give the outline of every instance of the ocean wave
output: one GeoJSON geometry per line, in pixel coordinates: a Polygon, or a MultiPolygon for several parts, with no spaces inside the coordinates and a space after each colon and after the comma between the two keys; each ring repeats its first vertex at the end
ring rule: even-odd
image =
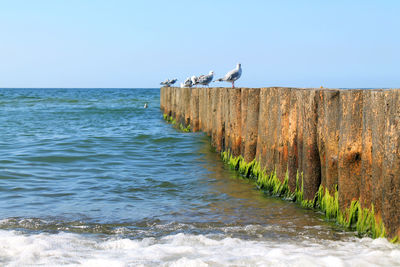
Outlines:
{"type": "Polygon", "coordinates": [[[0,262],[7,266],[46,265],[93,266],[252,266],[398,266],[400,262],[400,248],[384,239],[378,239],[374,240],[367,238],[344,241],[320,241],[312,240],[297,242],[267,241],[247,240],[223,236],[217,237],[199,234],[197,235],[181,233],[169,235],[159,238],[149,237],[141,239],[134,239],[115,237],[108,237],[61,232],[56,234],[45,233],[35,234],[26,234],[16,231],[10,231],[0,230],[0,262]]]}

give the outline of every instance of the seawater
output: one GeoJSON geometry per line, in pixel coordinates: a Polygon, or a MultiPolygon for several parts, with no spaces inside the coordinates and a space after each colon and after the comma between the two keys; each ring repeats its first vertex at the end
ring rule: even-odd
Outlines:
{"type": "Polygon", "coordinates": [[[233,266],[400,266],[400,247],[382,239],[360,238],[324,220],[321,213],[299,208],[296,204],[269,197],[257,190],[252,182],[241,178],[227,168],[210,146],[208,137],[201,133],[181,133],[163,121],[159,105],[159,89],[0,89],[0,266],[47,265],[52,266],[233,266]],[[142,108],[146,102],[150,106],[146,109],[142,108]]]}

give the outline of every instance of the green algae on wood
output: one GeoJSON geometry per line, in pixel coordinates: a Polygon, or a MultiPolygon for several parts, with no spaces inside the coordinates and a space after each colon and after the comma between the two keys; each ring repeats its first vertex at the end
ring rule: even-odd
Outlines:
{"type": "Polygon", "coordinates": [[[176,121],[172,116],[168,116],[168,114],[163,114],[163,117],[165,121],[172,124],[173,125],[177,124],[176,123],[176,121]]]}
{"type": "Polygon", "coordinates": [[[186,127],[184,127],[182,123],[181,123],[179,127],[179,129],[183,132],[190,132],[191,127],[190,124],[186,127]]]}
{"type": "MultiPolygon", "coordinates": [[[[358,200],[353,200],[350,205],[342,211],[339,205],[339,199],[337,186],[334,193],[330,194],[329,190],[321,185],[314,198],[310,200],[303,199],[303,178],[300,179],[300,175],[297,171],[296,180],[296,187],[295,192],[291,192],[288,185],[288,172],[287,170],[283,182],[277,177],[276,171],[273,171],[269,174],[262,170],[259,163],[255,160],[247,163],[241,155],[234,158],[231,153],[225,151],[221,153],[222,161],[228,164],[230,168],[237,171],[244,177],[254,180],[257,187],[267,194],[278,197],[298,203],[303,207],[308,208],[316,209],[323,212],[326,220],[334,221],[347,229],[357,231],[359,236],[368,236],[374,238],[387,237],[385,228],[381,218],[375,215],[373,204],[370,208],[363,208],[358,200]]],[[[399,242],[397,236],[390,241],[394,243],[399,242]]]]}
{"type": "Polygon", "coordinates": [[[163,114],[163,117],[166,122],[171,124],[177,127],[174,127],[182,131],[183,132],[189,132],[191,131],[191,127],[190,124],[185,127],[181,122],[178,127],[176,120],[171,116],[168,116],[168,114],[163,114]]]}

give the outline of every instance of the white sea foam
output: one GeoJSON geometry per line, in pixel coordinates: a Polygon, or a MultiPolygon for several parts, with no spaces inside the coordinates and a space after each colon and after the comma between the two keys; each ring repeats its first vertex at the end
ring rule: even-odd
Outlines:
{"type": "Polygon", "coordinates": [[[36,234],[25,234],[15,231],[0,230],[0,265],[11,266],[43,265],[50,266],[66,265],[71,266],[176,266],[225,266],[229,265],[240,266],[363,266],[400,266],[400,246],[391,244],[385,239],[372,240],[368,238],[359,239],[355,238],[345,241],[312,240],[303,239],[302,241],[284,240],[271,241],[265,240],[246,240],[224,236],[216,236],[194,235],[181,233],[158,238],[147,238],[136,240],[115,237],[107,238],[89,235],[67,233],[51,234],[46,233],[36,234]]]}

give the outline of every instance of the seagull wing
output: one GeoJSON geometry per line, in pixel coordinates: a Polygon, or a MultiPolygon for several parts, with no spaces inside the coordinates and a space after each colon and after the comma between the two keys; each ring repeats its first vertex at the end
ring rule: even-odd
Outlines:
{"type": "Polygon", "coordinates": [[[230,71],[225,75],[224,80],[226,81],[230,81],[238,79],[240,76],[240,72],[236,69],[230,71]]]}
{"type": "Polygon", "coordinates": [[[208,85],[212,80],[213,78],[213,74],[209,74],[207,75],[202,75],[198,78],[198,82],[202,84],[208,85]]]}
{"type": "Polygon", "coordinates": [[[199,76],[197,81],[198,83],[202,83],[206,81],[207,79],[207,75],[203,75],[199,76]]]}

